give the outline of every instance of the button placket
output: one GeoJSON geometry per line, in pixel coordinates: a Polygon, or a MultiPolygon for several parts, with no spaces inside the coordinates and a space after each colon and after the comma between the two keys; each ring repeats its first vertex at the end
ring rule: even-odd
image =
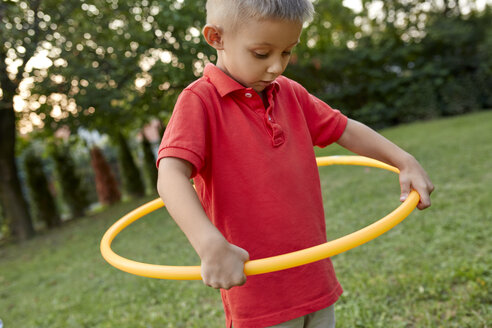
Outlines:
{"type": "Polygon", "coordinates": [[[265,118],[266,116],[265,123],[268,127],[271,134],[272,145],[275,147],[282,145],[285,141],[285,135],[281,125],[277,123],[273,115],[274,101],[273,92],[268,94],[269,107],[266,109],[265,118]]]}
{"type": "Polygon", "coordinates": [[[269,108],[265,114],[265,118],[264,121],[266,125],[270,135],[272,142],[273,147],[277,147],[281,145],[285,142],[285,136],[284,132],[282,128],[273,118],[271,114],[271,108],[269,108]]]}
{"type": "Polygon", "coordinates": [[[249,90],[244,90],[243,96],[248,99],[247,103],[250,108],[259,115],[263,118],[264,125],[272,143],[273,147],[277,147],[281,145],[285,142],[285,137],[284,132],[282,128],[275,120],[272,114],[273,106],[274,102],[273,97],[273,93],[268,95],[269,100],[269,104],[268,108],[264,108],[263,102],[258,95],[249,90]]]}

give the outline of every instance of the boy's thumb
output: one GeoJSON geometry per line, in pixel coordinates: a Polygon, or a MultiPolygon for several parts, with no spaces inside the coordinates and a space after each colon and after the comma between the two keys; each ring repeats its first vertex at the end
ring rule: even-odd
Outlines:
{"type": "Polygon", "coordinates": [[[410,183],[407,181],[400,181],[401,191],[400,197],[400,201],[402,202],[406,200],[410,192],[410,183]]]}

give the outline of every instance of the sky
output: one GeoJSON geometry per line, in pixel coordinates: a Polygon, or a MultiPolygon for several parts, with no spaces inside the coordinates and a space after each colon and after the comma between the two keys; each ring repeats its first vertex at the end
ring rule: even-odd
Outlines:
{"type": "Polygon", "coordinates": [[[344,6],[350,8],[356,12],[360,12],[362,8],[361,1],[359,0],[344,0],[343,3],[344,6]]]}

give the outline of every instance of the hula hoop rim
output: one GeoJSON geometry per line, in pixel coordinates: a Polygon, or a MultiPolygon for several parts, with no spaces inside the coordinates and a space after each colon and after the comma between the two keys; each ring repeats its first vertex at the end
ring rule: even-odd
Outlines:
{"type": "MultiPolygon", "coordinates": [[[[361,245],[381,235],[391,229],[405,219],[416,207],[420,198],[416,191],[412,190],[406,200],[390,213],[377,221],[363,228],[334,240],[312,247],[293,252],[271,257],[249,261],[245,262],[244,271],[246,275],[255,275],[277,271],[315,262],[341,253],[361,245]]],[[[109,264],[123,271],[137,275],[151,278],[181,280],[201,280],[200,266],[173,266],[152,264],[134,261],[123,257],[115,253],[111,248],[111,243],[120,232],[134,222],[147,214],[165,206],[161,199],[157,198],[129,212],[114,223],[104,234],[100,244],[100,250],[103,257],[109,264]]],[[[361,156],[326,156],[316,158],[318,166],[341,165],[351,165],[375,167],[399,173],[397,168],[373,159],[361,156]]]]}

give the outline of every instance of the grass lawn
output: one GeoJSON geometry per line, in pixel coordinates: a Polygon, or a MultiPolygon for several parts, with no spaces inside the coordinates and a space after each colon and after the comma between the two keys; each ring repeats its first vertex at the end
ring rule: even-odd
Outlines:
{"type": "MultiPolygon", "coordinates": [[[[492,327],[492,321],[492,132],[492,110],[469,115],[401,126],[384,130],[383,134],[416,156],[427,170],[436,186],[432,207],[425,211],[415,211],[397,227],[372,242],[332,258],[339,278],[345,291],[336,307],[337,327],[492,327]]],[[[120,204],[95,215],[71,222],[57,230],[43,233],[34,239],[20,245],[8,245],[0,248],[0,316],[5,328],[138,327],[223,327],[223,319],[219,293],[199,282],[158,280],[134,276],[114,269],[103,260],[99,252],[99,241],[106,229],[126,212],[151,199],[142,199],[120,204]]],[[[361,228],[385,215],[399,204],[399,188],[396,174],[376,169],[331,166],[320,168],[329,239],[334,239],[361,228]]],[[[200,261],[165,210],[161,209],[145,217],[120,234],[113,244],[113,249],[123,256],[140,261],[163,264],[196,265],[200,261]]],[[[319,156],[347,153],[336,145],[317,152],[319,156]]]]}

